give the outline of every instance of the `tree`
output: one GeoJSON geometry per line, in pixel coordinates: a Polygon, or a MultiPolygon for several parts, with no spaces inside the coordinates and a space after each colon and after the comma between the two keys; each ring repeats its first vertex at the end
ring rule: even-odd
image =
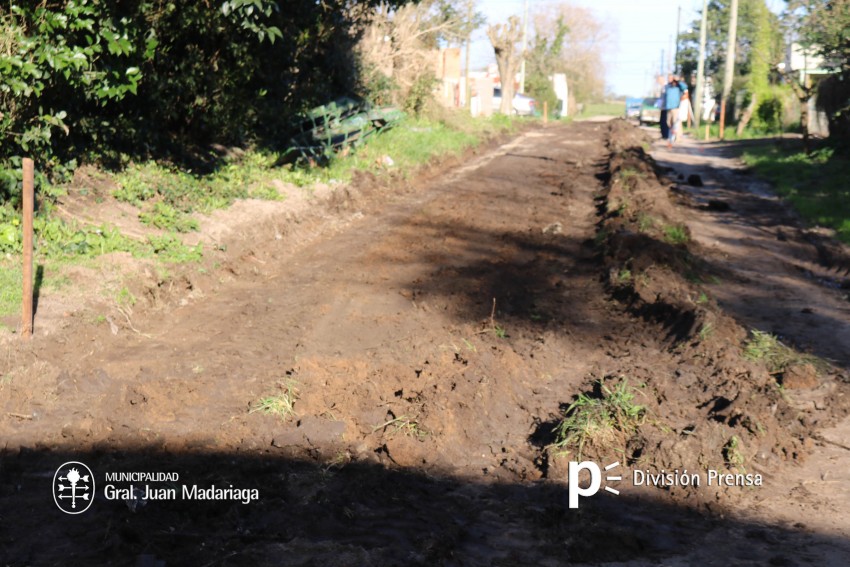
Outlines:
{"type": "Polygon", "coordinates": [[[19,0],[0,11],[0,200],[12,198],[19,184],[12,171],[18,156],[38,152],[41,171],[81,158],[116,166],[130,159],[158,158],[191,164],[192,168],[213,166],[209,144],[275,146],[285,139],[293,117],[304,109],[354,91],[358,78],[354,46],[377,5],[395,10],[413,0],[287,0],[285,4],[276,0],[187,0],[178,3],[166,0],[147,0],[140,2],[96,0],[70,1],[19,0]]]}
{"type": "MultiPolygon", "coordinates": [[[[830,129],[830,137],[847,141],[850,137],[850,0],[789,0],[788,5],[789,36],[800,44],[803,49],[818,54],[824,58],[823,66],[832,70],[833,74],[819,82],[817,89],[818,106],[826,112],[830,129]]],[[[807,101],[811,97],[812,85],[802,83],[798,88],[798,96],[807,101]]]]}
{"type": "Polygon", "coordinates": [[[486,30],[494,50],[501,80],[501,100],[500,111],[504,114],[511,114],[513,109],[513,100],[515,92],[514,84],[522,53],[517,50],[517,44],[520,40],[522,35],[521,23],[519,17],[511,16],[506,24],[492,25],[486,30]]]}
{"type": "MultiPolygon", "coordinates": [[[[735,73],[733,91],[745,91],[743,101],[745,109],[742,121],[745,127],[752,120],[751,125],[762,130],[770,130],[779,127],[782,111],[782,93],[777,91],[776,84],[779,77],[775,70],[784,57],[784,46],[778,17],[769,10],[764,0],[740,0],[735,51],[735,73]]],[[[705,75],[714,84],[722,84],[722,74],[725,66],[727,33],[729,28],[730,0],[712,0],[708,2],[705,75]]],[[[695,75],[698,61],[700,20],[691,23],[691,31],[679,35],[680,46],[677,62],[686,80],[695,75]]]]}
{"type": "Polygon", "coordinates": [[[550,76],[555,73],[564,72],[563,55],[564,40],[569,30],[567,26],[563,21],[563,17],[559,17],[556,23],[553,37],[548,37],[536,30],[527,55],[526,64],[527,71],[526,88],[529,94],[539,102],[547,102],[549,108],[556,109],[557,99],[550,76]]]}
{"type": "Polygon", "coordinates": [[[422,0],[417,3],[410,3],[394,9],[387,5],[381,5],[374,9],[370,16],[370,23],[358,44],[357,48],[360,64],[363,95],[377,102],[401,104],[412,110],[418,110],[429,96],[435,80],[433,52],[442,46],[459,45],[473,29],[481,25],[484,17],[473,12],[472,19],[468,18],[469,11],[461,4],[462,0],[422,0]]]}
{"type": "Polygon", "coordinates": [[[549,5],[533,12],[534,30],[530,59],[535,72],[547,78],[554,73],[562,73],[566,74],[570,87],[571,96],[577,101],[586,102],[594,102],[604,98],[605,90],[605,67],[602,58],[603,51],[610,39],[609,27],[597,19],[589,9],[564,2],[559,4],[549,5]]]}

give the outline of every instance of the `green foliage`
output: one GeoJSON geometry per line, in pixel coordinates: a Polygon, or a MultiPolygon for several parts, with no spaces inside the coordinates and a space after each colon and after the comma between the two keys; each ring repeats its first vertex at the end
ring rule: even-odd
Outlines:
{"type": "Polygon", "coordinates": [[[687,244],[690,240],[687,229],[683,226],[679,225],[667,225],[663,230],[664,240],[669,243],[675,245],[687,244]]]}
{"type": "Polygon", "coordinates": [[[160,236],[148,236],[148,243],[153,253],[161,260],[168,263],[178,263],[199,262],[203,256],[203,247],[201,243],[194,246],[186,246],[176,237],[170,234],[160,236]]]}
{"type": "Polygon", "coordinates": [[[776,133],[783,131],[783,112],[784,106],[783,101],[775,89],[769,89],[762,92],[762,96],[758,102],[756,110],[750,125],[753,130],[760,133],[776,133]]]}
{"type": "MultiPolygon", "coordinates": [[[[41,256],[55,258],[81,256],[94,256],[116,251],[137,251],[134,242],[121,235],[114,229],[107,226],[96,227],[80,226],[50,217],[44,214],[38,214],[33,221],[35,252],[41,256]]],[[[22,248],[22,231],[20,214],[8,206],[0,206],[0,253],[19,254],[22,248]]]]}
{"type": "Polygon", "coordinates": [[[585,104],[582,110],[582,115],[589,116],[623,116],[625,110],[625,106],[624,102],[618,101],[608,101],[600,103],[585,104]]]}
{"type": "Polygon", "coordinates": [[[411,112],[417,116],[419,116],[433,98],[433,91],[438,81],[430,72],[429,71],[417,78],[413,85],[408,92],[404,102],[404,109],[411,112]]]}
{"type": "Polygon", "coordinates": [[[223,165],[211,175],[197,176],[150,162],[139,166],[133,165],[113,178],[119,187],[112,193],[115,198],[144,209],[138,217],[145,224],[166,230],[172,230],[183,233],[198,230],[198,222],[189,215],[196,211],[206,213],[229,206],[237,199],[254,198],[277,200],[283,198],[270,182],[270,178],[282,171],[272,166],[280,157],[273,153],[252,152],[244,155],[240,160],[223,165]]]}
{"type": "Polygon", "coordinates": [[[551,447],[564,451],[575,448],[577,452],[577,457],[580,461],[586,444],[592,444],[605,448],[615,442],[618,433],[630,437],[643,422],[646,411],[645,407],[634,402],[637,392],[635,388],[629,386],[627,379],[623,379],[611,388],[601,381],[597,382],[597,391],[592,395],[581,393],[577,398],[566,410],[563,418],[554,430],[556,440],[551,447]]]}
{"type": "MultiPolygon", "coordinates": [[[[744,86],[748,91],[760,94],[779,78],[774,71],[776,63],[784,60],[784,43],[777,16],[769,10],[764,0],[739,0],[736,54],[736,84],[744,86]]],[[[717,93],[723,81],[731,0],[708,0],[708,28],[706,48],[705,71],[706,77],[711,78],[717,93]]],[[[700,18],[685,27],[690,31],[679,35],[680,43],[677,63],[685,77],[695,76],[698,57],[700,18]]]]}
{"type": "Polygon", "coordinates": [[[165,202],[160,202],[155,204],[152,211],[140,213],[139,218],[145,224],[166,230],[173,230],[182,233],[198,230],[199,226],[197,221],[165,202]]]}
{"type": "Polygon", "coordinates": [[[69,134],[68,111],[59,107],[61,101],[53,99],[57,91],[72,91],[78,93],[82,100],[95,106],[103,106],[137,92],[141,74],[139,67],[129,62],[136,49],[130,40],[127,20],[108,17],[98,2],[69,2],[56,6],[44,3],[24,2],[10,6],[10,11],[0,22],[7,48],[0,53],[0,101],[6,110],[0,122],[0,147],[42,152],[49,146],[54,130],[69,134]],[[127,64],[118,64],[123,59],[127,64]]]}
{"type": "Polygon", "coordinates": [[[817,92],[818,106],[827,113],[829,121],[830,137],[845,144],[850,142],[850,82],[850,15],[850,0],[789,0],[789,11],[796,20],[794,22],[799,42],[824,58],[824,66],[830,68],[834,73],[819,82],[817,92]]]}
{"type": "Polygon", "coordinates": [[[824,369],[825,365],[824,361],[814,356],[801,354],[780,342],[775,335],[757,330],[752,330],[750,337],[744,346],[743,355],[747,360],[763,362],[770,373],[779,373],[783,372],[792,365],[809,364],[818,369],[824,369]]]}
{"type": "Polygon", "coordinates": [[[557,109],[558,100],[551,81],[548,78],[554,73],[565,71],[561,62],[564,40],[569,30],[568,26],[564,23],[563,17],[559,17],[555,25],[555,29],[552,37],[540,34],[536,36],[532,44],[526,64],[527,68],[526,89],[528,94],[538,101],[538,108],[542,109],[544,101],[548,103],[548,108],[553,112],[557,109]]]}
{"type": "MultiPolygon", "coordinates": [[[[0,201],[14,198],[18,188],[2,170],[14,170],[13,156],[38,155],[38,170],[51,172],[76,157],[120,167],[131,161],[155,157],[208,168],[220,160],[206,151],[210,144],[239,145],[258,143],[271,147],[278,145],[296,112],[352,90],[356,79],[353,46],[365,18],[359,18],[360,8],[376,7],[378,0],[362,0],[355,9],[341,0],[290,0],[284,5],[274,0],[232,0],[216,3],[197,0],[182,2],[109,2],[105,0],[54,2],[26,1],[11,4],[0,16],[0,157],[0,201]]],[[[405,0],[395,0],[385,3],[392,10],[405,0]]]]}
{"type": "Polygon", "coordinates": [[[22,299],[22,272],[19,262],[13,262],[0,258],[0,317],[4,317],[19,312],[22,299]]]}

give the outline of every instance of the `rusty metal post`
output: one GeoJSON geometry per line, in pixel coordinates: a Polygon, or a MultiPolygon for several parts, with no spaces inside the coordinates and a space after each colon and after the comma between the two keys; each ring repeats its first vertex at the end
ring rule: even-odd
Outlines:
{"type": "Polygon", "coordinates": [[[21,338],[27,340],[32,337],[33,329],[33,226],[34,204],[34,164],[32,159],[26,158],[22,159],[23,174],[23,188],[22,203],[23,225],[23,286],[22,309],[22,323],[21,338]]]}

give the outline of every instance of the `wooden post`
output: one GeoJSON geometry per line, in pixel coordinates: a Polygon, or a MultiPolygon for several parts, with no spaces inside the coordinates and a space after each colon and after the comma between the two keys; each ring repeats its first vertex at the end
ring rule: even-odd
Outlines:
{"type": "Polygon", "coordinates": [[[545,126],[548,122],[548,101],[544,101],[543,104],[543,123],[545,126]]]}
{"type": "Polygon", "coordinates": [[[33,227],[34,201],[34,164],[32,159],[26,158],[22,159],[23,172],[23,207],[23,287],[22,310],[22,324],[21,337],[26,340],[31,339],[33,331],[33,227]]]}
{"type": "Polygon", "coordinates": [[[719,135],[720,141],[724,139],[725,120],[726,102],[725,96],[721,100],[720,116],[719,129],[719,135]]]}
{"type": "Polygon", "coordinates": [[[709,133],[710,124],[708,120],[707,120],[705,124],[705,141],[709,141],[710,136],[709,133]]]}

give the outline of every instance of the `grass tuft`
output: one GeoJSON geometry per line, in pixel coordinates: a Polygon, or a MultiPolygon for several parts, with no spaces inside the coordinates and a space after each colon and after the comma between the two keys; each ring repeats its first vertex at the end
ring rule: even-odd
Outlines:
{"type": "Polygon", "coordinates": [[[280,394],[265,397],[257,401],[251,408],[249,413],[259,412],[270,415],[274,415],[284,420],[295,415],[295,411],[294,406],[299,394],[297,387],[297,382],[293,380],[288,380],[280,384],[281,392],[280,394]]]}
{"type": "Polygon", "coordinates": [[[675,245],[686,244],[688,243],[690,239],[686,228],[681,225],[668,225],[663,228],[664,239],[667,243],[675,245]]]}
{"type": "Polygon", "coordinates": [[[614,443],[619,434],[631,436],[643,422],[646,412],[645,407],[634,402],[638,390],[629,385],[627,380],[623,379],[610,389],[603,381],[598,381],[599,391],[598,397],[581,393],[564,413],[564,417],[554,430],[556,440],[550,447],[568,453],[571,448],[576,449],[579,461],[586,445],[590,444],[604,446],[614,443]]]}
{"type": "Polygon", "coordinates": [[[810,364],[821,372],[827,364],[818,357],[811,355],[804,355],[785,345],[774,335],[757,330],[752,330],[750,339],[746,342],[743,352],[744,358],[751,361],[763,361],[770,373],[775,374],[782,373],[792,365],[810,364]]]}

